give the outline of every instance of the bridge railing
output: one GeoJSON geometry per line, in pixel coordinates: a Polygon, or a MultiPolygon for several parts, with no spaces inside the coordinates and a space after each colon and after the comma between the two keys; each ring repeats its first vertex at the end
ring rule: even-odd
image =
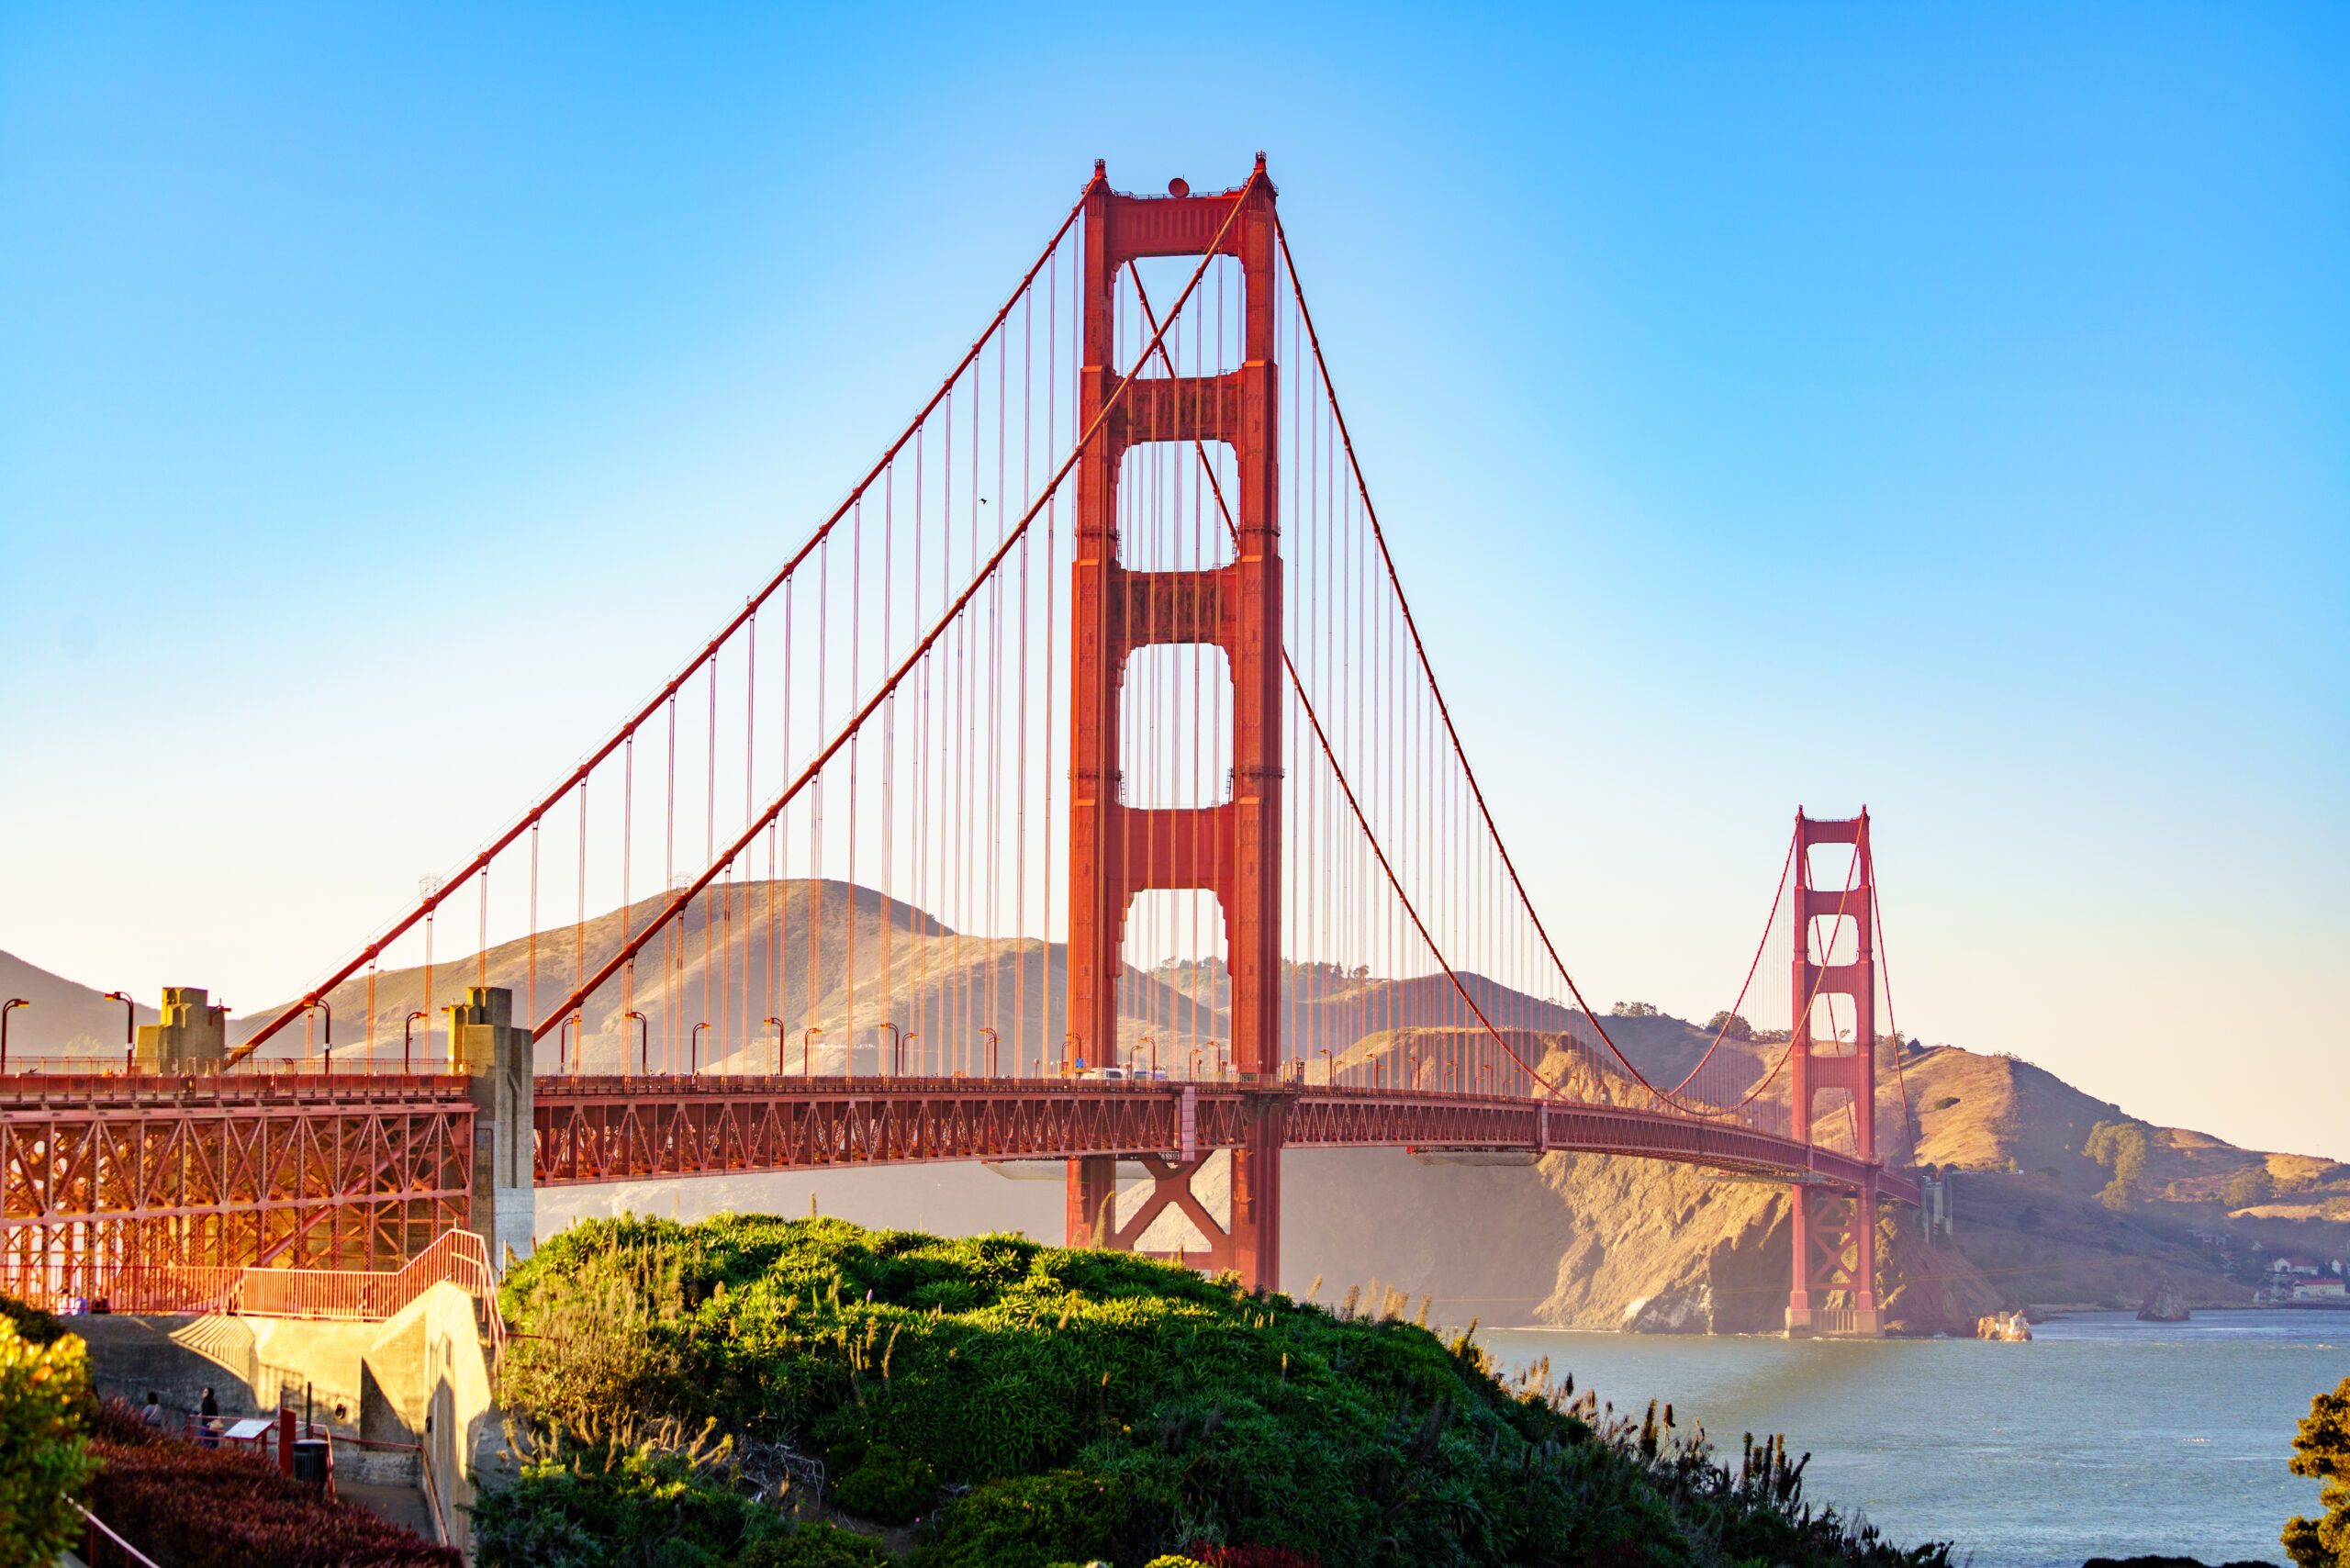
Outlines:
{"type": "Polygon", "coordinates": [[[387,1058],[379,1047],[372,1058],[359,1050],[301,1058],[249,1058],[240,1061],[186,1061],[162,1068],[130,1059],[123,1050],[107,1055],[28,1055],[11,1051],[0,1074],[0,1081],[28,1076],[254,1079],[258,1078],[431,1076],[449,1070],[445,1058],[419,1052],[405,1060],[396,1049],[387,1058]]]}
{"type": "Polygon", "coordinates": [[[11,1259],[0,1263],[0,1292],[60,1313],[220,1315],[327,1320],[381,1321],[395,1316],[436,1283],[452,1282],[475,1298],[494,1352],[502,1349],[507,1332],[497,1301],[497,1280],[486,1243],[474,1232],[452,1229],[396,1271],[93,1262],[50,1263],[11,1259]]]}

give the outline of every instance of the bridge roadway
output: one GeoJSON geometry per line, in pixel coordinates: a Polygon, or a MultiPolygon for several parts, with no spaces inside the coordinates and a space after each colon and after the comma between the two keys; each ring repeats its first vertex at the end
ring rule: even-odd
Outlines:
{"type": "MultiPolygon", "coordinates": [[[[539,1076],[532,1084],[535,1186],[937,1161],[1148,1157],[1186,1162],[1239,1144],[1266,1114],[1276,1115],[1281,1147],[1598,1152],[1679,1161],[1858,1192],[1873,1167],[1852,1156],[1727,1123],[1603,1104],[1448,1092],[1215,1081],[1133,1084],[1047,1079],[539,1076]]],[[[87,1227],[165,1223],[207,1260],[239,1263],[257,1256],[369,1268],[397,1263],[412,1239],[464,1225],[474,1183],[476,1103],[463,1075],[238,1073],[23,1073],[0,1079],[0,1271],[66,1248],[123,1256],[87,1227]]],[[[1874,1170],[1877,1193],[1913,1204],[1919,1189],[1906,1174],[1874,1170]]]]}
{"type": "MultiPolygon", "coordinates": [[[[535,1171],[539,1186],[892,1163],[1155,1155],[1186,1160],[1238,1145],[1257,1117],[1279,1114],[1282,1147],[1596,1152],[1662,1159],[1857,1189],[1870,1167],[1849,1154],[1792,1141],[1738,1125],[1606,1105],[1474,1094],[1222,1081],[1136,1084],[1055,1080],[785,1077],[764,1078],[543,1076],[534,1082],[535,1171]]],[[[1914,1204],[1918,1188],[1908,1177],[1880,1170],[1875,1182],[1882,1194],[1914,1204]]]]}

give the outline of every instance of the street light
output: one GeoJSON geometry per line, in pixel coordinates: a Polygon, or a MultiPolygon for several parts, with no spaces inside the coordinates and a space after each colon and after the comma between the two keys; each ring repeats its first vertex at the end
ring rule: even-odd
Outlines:
{"type": "Polygon", "coordinates": [[[403,1074],[413,1072],[411,1059],[413,1022],[420,1019],[428,1019],[429,1015],[425,1011],[410,1011],[404,1021],[403,1038],[403,1074]]]}
{"type": "Polygon", "coordinates": [[[919,1032],[904,1034],[903,1044],[907,1048],[907,1054],[914,1062],[916,1070],[914,1075],[921,1076],[921,1064],[919,1054],[912,1051],[912,1044],[920,1039],[919,1032]]]}
{"type": "MultiPolygon", "coordinates": [[[[892,1020],[883,1020],[876,1027],[889,1029],[892,1034],[891,1054],[889,1058],[890,1065],[888,1076],[902,1076],[902,1030],[892,1020]]],[[[877,1071],[880,1067],[881,1058],[877,1047],[877,1071]]]]}
{"type": "Polygon", "coordinates": [[[5,1074],[6,1070],[6,1028],[8,1013],[14,1009],[32,1005],[28,999],[13,998],[0,1004],[0,1074],[5,1074]]]}
{"type": "MultiPolygon", "coordinates": [[[[641,1075],[649,1075],[649,1026],[645,1016],[642,1012],[631,1011],[623,1014],[623,1019],[634,1019],[640,1025],[640,1062],[641,1075]]],[[[624,1070],[624,1059],[622,1065],[624,1070]]]]}
{"type": "Polygon", "coordinates": [[[570,1059],[566,1053],[567,1036],[574,1026],[583,1022],[581,1014],[575,1013],[565,1017],[558,1028],[558,1072],[563,1071],[566,1062],[570,1059]]]}
{"type": "Polygon", "coordinates": [[[774,1026],[777,1032],[776,1076],[781,1077],[783,1071],[782,1059],[785,1026],[784,1022],[778,1017],[770,1016],[762,1021],[767,1025],[774,1026]]]}
{"type": "Polygon", "coordinates": [[[824,1032],[822,1026],[809,1026],[803,1030],[803,1080],[811,1076],[811,1042],[813,1035],[824,1032]]]}
{"type": "Polygon", "coordinates": [[[131,1070],[134,1063],[135,1037],[135,1004],[131,997],[125,992],[118,991],[105,993],[104,1000],[119,1001],[126,1004],[126,1074],[131,1070]]]}
{"type": "Polygon", "coordinates": [[[698,1076],[698,1050],[699,1036],[701,1031],[711,1025],[705,1021],[695,1025],[689,1038],[689,1076],[698,1076]]]}
{"type": "Polygon", "coordinates": [[[330,1003],[322,998],[316,998],[306,1003],[306,1009],[315,1009],[325,1014],[325,1025],[321,1041],[322,1058],[327,1074],[331,1074],[331,1027],[332,1016],[330,1003]]]}
{"type": "Polygon", "coordinates": [[[997,1076],[998,1056],[1000,1042],[997,1031],[990,1027],[983,1027],[979,1032],[987,1038],[988,1044],[986,1054],[987,1076],[990,1078],[997,1076]]]}
{"type": "Polygon", "coordinates": [[[1146,1036],[1142,1037],[1141,1043],[1150,1047],[1150,1065],[1151,1070],[1156,1071],[1158,1064],[1158,1056],[1155,1036],[1146,1036]]]}

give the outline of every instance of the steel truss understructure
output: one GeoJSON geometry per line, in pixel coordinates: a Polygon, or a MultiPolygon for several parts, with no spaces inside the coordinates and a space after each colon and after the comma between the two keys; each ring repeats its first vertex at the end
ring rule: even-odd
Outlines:
{"type": "Polygon", "coordinates": [[[256,1265],[367,1270],[397,1267],[447,1230],[466,1226],[471,1194],[473,1109],[464,1077],[186,1077],[144,1073],[122,1076],[27,1075],[0,1081],[0,1289],[53,1297],[99,1294],[127,1270],[256,1265]]]}
{"type": "MultiPolygon", "coordinates": [[[[1179,1206],[1210,1239],[1209,1267],[1230,1251],[1230,1235],[1188,1195],[1188,1178],[1209,1154],[1243,1148],[1270,1123],[1282,1147],[1595,1152],[1671,1159],[1916,1202],[1913,1184],[1853,1156],[1751,1130],[1634,1109],[1496,1096],[1218,1082],[1142,1085],[1080,1081],[944,1079],[549,1076],[534,1082],[535,1183],[540,1186],[957,1160],[1062,1159],[1094,1168],[1097,1186],[1118,1158],[1142,1159],[1159,1190],[1124,1225],[1101,1227],[1102,1243],[1131,1249],[1163,1207],[1179,1206]]],[[[371,1270],[396,1267],[447,1230],[469,1226],[474,1109],[464,1077],[240,1079],[140,1074],[125,1077],[31,1076],[0,1081],[0,1281],[51,1296],[83,1294],[127,1269],[254,1265],[371,1270]]]]}

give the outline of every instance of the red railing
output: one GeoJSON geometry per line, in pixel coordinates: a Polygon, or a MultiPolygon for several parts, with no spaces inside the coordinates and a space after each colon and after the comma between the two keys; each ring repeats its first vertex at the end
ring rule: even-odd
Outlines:
{"type": "Polygon", "coordinates": [[[109,1313],[208,1314],[377,1322],[393,1317],[436,1283],[453,1283],[481,1304],[485,1332],[495,1353],[501,1351],[507,1333],[497,1302],[497,1282],[485,1242],[475,1233],[452,1228],[396,1272],[254,1267],[236,1268],[172,1265],[101,1264],[50,1269],[12,1265],[0,1269],[0,1290],[58,1311],[88,1311],[101,1303],[109,1313]]]}
{"type": "Polygon", "coordinates": [[[11,1051],[0,1070],[0,1079],[36,1076],[158,1079],[225,1077],[236,1081],[260,1078],[462,1075],[463,1069],[451,1067],[443,1054],[429,1054],[421,1049],[404,1055],[395,1041],[390,1047],[340,1048],[329,1056],[253,1057],[232,1062],[226,1058],[182,1061],[162,1068],[130,1059],[123,1049],[96,1055],[35,1055],[11,1051]]]}

